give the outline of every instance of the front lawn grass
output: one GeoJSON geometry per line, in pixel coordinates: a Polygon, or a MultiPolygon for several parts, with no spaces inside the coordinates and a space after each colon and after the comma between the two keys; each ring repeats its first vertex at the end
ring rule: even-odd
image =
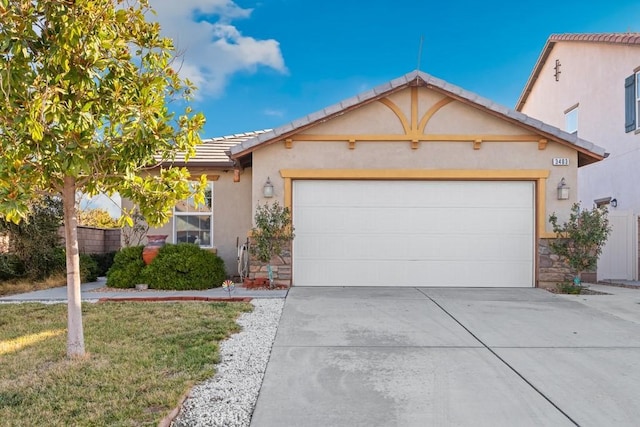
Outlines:
{"type": "Polygon", "coordinates": [[[140,426],[155,425],[176,406],[189,387],[214,375],[214,364],[219,361],[218,342],[241,329],[235,321],[241,313],[251,311],[250,303],[202,303],[198,302],[178,303],[121,303],[83,304],[83,315],[87,358],[74,360],[66,358],[66,304],[0,304],[0,418],[2,426],[140,426]]]}

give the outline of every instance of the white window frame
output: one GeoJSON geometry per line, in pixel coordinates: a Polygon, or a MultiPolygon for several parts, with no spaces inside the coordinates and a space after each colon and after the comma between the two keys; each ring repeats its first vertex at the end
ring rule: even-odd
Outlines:
{"type": "Polygon", "coordinates": [[[579,107],[579,103],[567,109],[564,113],[565,117],[565,131],[571,134],[577,134],[578,132],[579,107]]]}
{"type": "MultiPolygon", "coordinates": [[[[215,199],[214,185],[214,181],[207,181],[207,185],[211,195],[210,198],[211,199],[210,204],[211,208],[210,212],[194,211],[178,211],[174,206],[173,213],[173,219],[172,228],[173,240],[175,243],[179,243],[178,238],[177,221],[179,217],[190,216],[210,216],[209,244],[202,244],[198,243],[200,247],[207,248],[214,248],[214,236],[213,232],[214,216],[214,197],[215,199]]],[[[191,198],[186,201],[188,206],[191,198]]],[[[193,186],[198,185],[194,181],[193,186]]]]}

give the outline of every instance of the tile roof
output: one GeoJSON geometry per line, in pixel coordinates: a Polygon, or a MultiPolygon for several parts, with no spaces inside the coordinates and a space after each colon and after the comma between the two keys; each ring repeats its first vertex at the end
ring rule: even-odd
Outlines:
{"type": "Polygon", "coordinates": [[[516,104],[516,110],[521,111],[545,63],[553,48],[557,42],[581,42],[611,44],[633,46],[640,46],[640,32],[629,32],[627,33],[575,33],[553,34],[549,36],[526,84],[516,104]]]}
{"type": "MultiPolygon", "coordinates": [[[[231,167],[235,164],[226,153],[233,147],[247,140],[255,137],[271,130],[271,129],[260,130],[206,139],[202,139],[202,144],[196,146],[196,154],[189,159],[188,165],[193,166],[220,167],[231,167]]],[[[177,166],[181,166],[186,164],[184,156],[184,153],[179,153],[171,164],[177,166]]]]}
{"type": "Polygon", "coordinates": [[[343,114],[349,110],[384,97],[405,87],[417,85],[428,87],[441,92],[453,98],[482,109],[499,117],[524,126],[551,139],[573,146],[581,155],[582,164],[588,164],[606,157],[604,148],[535,119],[517,111],[508,108],[476,94],[420,71],[413,71],[358,95],[274,129],[262,133],[246,140],[230,148],[232,158],[239,158],[250,153],[262,145],[281,140],[292,134],[300,132],[306,128],[326,121],[343,114]]]}
{"type": "Polygon", "coordinates": [[[562,41],[574,41],[585,42],[608,43],[613,44],[640,45],[640,33],[634,32],[629,32],[625,33],[575,33],[553,34],[547,40],[553,42],[562,41]]]}

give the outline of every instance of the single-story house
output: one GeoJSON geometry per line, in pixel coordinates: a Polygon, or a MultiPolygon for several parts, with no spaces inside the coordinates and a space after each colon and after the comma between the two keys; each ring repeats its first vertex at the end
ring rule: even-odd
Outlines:
{"type": "MultiPolygon", "coordinates": [[[[251,229],[256,206],[276,200],[291,208],[296,235],[289,255],[277,262],[276,281],[294,286],[446,286],[469,287],[537,287],[562,280],[562,265],[549,253],[548,239],[554,237],[548,218],[554,212],[564,220],[577,198],[577,168],[602,160],[606,156],[605,149],[418,70],[276,129],[205,140],[188,166],[195,176],[205,173],[210,181],[210,203],[194,212],[189,203],[176,207],[173,222],[148,234],[169,234],[168,242],[195,241],[205,247],[215,248],[225,262],[230,276],[236,273],[237,243],[245,240],[251,229]],[[273,197],[266,198],[263,189],[268,180],[273,186],[273,197]]],[[[254,265],[252,274],[264,274],[254,265]]]]}

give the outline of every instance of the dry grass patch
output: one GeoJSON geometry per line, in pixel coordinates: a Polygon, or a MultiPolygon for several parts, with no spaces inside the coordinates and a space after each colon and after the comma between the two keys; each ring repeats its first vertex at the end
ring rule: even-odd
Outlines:
{"type": "Polygon", "coordinates": [[[2,281],[0,281],[0,296],[5,296],[12,295],[46,289],[64,286],[66,285],[66,278],[65,273],[59,273],[41,281],[36,281],[25,279],[17,279],[2,281]]]}
{"type": "Polygon", "coordinates": [[[240,329],[235,320],[242,313],[253,309],[249,303],[111,303],[83,305],[85,336],[88,357],[80,360],[66,359],[66,305],[18,304],[0,304],[0,419],[5,426],[83,426],[106,425],[131,426],[156,425],[177,404],[178,400],[192,385],[214,375],[214,364],[218,362],[218,343],[240,329]]]}

